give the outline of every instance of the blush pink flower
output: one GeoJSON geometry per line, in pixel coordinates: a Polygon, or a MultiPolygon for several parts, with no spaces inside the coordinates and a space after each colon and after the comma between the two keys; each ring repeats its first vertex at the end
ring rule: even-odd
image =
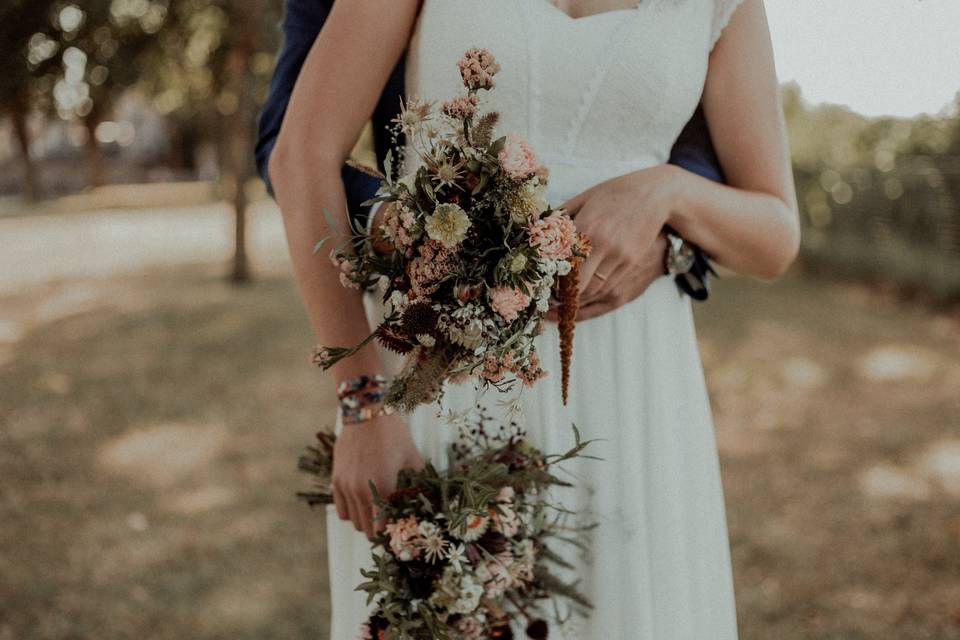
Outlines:
{"type": "Polygon", "coordinates": [[[464,616],[457,621],[456,626],[457,630],[461,633],[463,637],[469,640],[474,640],[479,638],[482,636],[484,629],[483,623],[473,616],[464,616]]]}
{"type": "Polygon", "coordinates": [[[446,115],[458,119],[462,119],[471,117],[476,114],[479,98],[474,94],[467,96],[460,96],[448,101],[445,101],[442,105],[442,112],[446,115]]]}
{"type": "Polygon", "coordinates": [[[458,62],[458,66],[465,86],[470,90],[491,89],[495,86],[493,78],[500,70],[500,66],[493,55],[487,49],[475,48],[470,48],[458,62]]]}
{"type": "Polygon", "coordinates": [[[417,558],[420,554],[421,549],[420,540],[419,523],[414,515],[387,524],[384,529],[389,538],[389,545],[391,550],[400,560],[409,561],[417,558]]]}
{"type": "Polygon", "coordinates": [[[485,379],[494,383],[502,381],[506,375],[514,370],[515,366],[512,354],[509,352],[501,357],[488,353],[485,357],[480,375],[485,379]]]}
{"type": "Polygon", "coordinates": [[[452,261],[450,252],[440,243],[431,239],[419,246],[419,255],[408,264],[408,275],[411,281],[412,291],[415,298],[422,298],[430,295],[439,287],[440,281],[450,273],[452,268],[452,261]]]}
{"type": "Polygon", "coordinates": [[[567,259],[572,255],[572,251],[577,239],[576,229],[571,218],[557,210],[549,215],[536,221],[531,226],[529,232],[529,244],[537,249],[541,257],[548,259],[567,259]]]}
{"type": "Polygon", "coordinates": [[[503,148],[498,155],[501,166],[508,175],[516,179],[525,179],[536,173],[540,166],[536,154],[525,140],[514,134],[508,134],[503,148]]]}
{"type": "Polygon", "coordinates": [[[521,367],[515,369],[514,372],[521,381],[528,387],[534,386],[536,382],[545,377],[546,373],[540,366],[540,362],[539,357],[536,351],[531,351],[527,356],[525,364],[521,367]]]}
{"type": "Polygon", "coordinates": [[[530,304],[531,300],[530,296],[516,288],[510,287],[498,287],[489,291],[490,306],[502,317],[508,321],[512,321],[516,319],[521,311],[522,311],[530,304]]]}

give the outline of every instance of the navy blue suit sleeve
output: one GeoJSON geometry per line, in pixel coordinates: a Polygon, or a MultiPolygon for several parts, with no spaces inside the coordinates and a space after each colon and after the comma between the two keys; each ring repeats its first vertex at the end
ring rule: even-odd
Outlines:
{"type": "MultiPolygon", "coordinates": [[[[268,172],[269,159],[273,149],[297,79],[306,58],[332,7],[332,0],[287,0],[283,25],[283,45],[278,56],[268,95],[259,119],[255,157],[258,173],[266,184],[269,192],[273,194],[268,172]]],[[[342,173],[349,211],[357,213],[363,209],[361,203],[370,198],[377,189],[377,179],[344,165],[342,173]]]]}
{"type": "MultiPolygon", "coordinates": [[[[682,131],[671,152],[669,163],[678,166],[715,182],[725,183],[726,179],[711,139],[708,125],[702,107],[698,107],[692,118],[682,131]]],[[[699,246],[694,245],[695,264],[688,274],[679,275],[675,278],[677,286],[695,300],[702,301],[707,299],[709,295],[711,278],[717,276],[709,258],[699,246]]]]}
{"type": "Polygon", "coordinates": [[[702,107],[698,107],[695,113],[678,138],[671,152],[669,163],[681,167],[698,175],[716,182],[725,182],[725,178],[710,136],[709,130],[702,107]]]}

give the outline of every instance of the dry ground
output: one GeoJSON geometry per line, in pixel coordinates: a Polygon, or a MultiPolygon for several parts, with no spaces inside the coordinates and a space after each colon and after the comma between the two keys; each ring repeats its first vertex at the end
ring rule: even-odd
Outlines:
{"type": "MultiPolygon", "coordinates": [[[[307,361],[312,338],[286,269],[274,269],[249,286],[234,289],[221,280],[221,264],[134,265],[73,275],[70,268],[51,269],[45,257],[46,276],[19,290],[0,287],[0,640],[104,639],[288,639],[325,638],[326,591],[321,520],[292,498],[305,481],[294,469],[299,450],[332,417],[329,387],[307,361]]],[[[810,281],[794,276],[774,286],[733,278],[720,282],[713,302],[698,309],[703,355],[717,416],[743,640],[960,640],[960,324],[946,315],[900,305],[858,287],[810,281]]]]}

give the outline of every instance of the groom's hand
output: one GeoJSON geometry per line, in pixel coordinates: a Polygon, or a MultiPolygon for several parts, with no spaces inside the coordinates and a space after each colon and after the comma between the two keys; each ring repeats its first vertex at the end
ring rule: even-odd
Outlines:
{"type": "Polygon", "coordinates": [[[656,279],[664,275],[667,244],[663,229],[676,205],[677,196],[682,188],[683,170],[669,165],[662,165],[618,177],[599,184],[570,199],[561,206],[575,219],[578,230],[590,237],[593,249],[590,256],[580,267],[581,307],[577,319],[589,319],[612,311],[640,296],[656,279]]]}
{"type": "Polygon", "coordinates": [[[394,249],[394,245],[383,233],[382,229],[388,210],[391,214],[397,205],[393,202],[386,202],[374,208],[372,212],[373,218],[370,227],[373,238],[373,248],[375,252],[381,255],[389,255],[394,249]]]}

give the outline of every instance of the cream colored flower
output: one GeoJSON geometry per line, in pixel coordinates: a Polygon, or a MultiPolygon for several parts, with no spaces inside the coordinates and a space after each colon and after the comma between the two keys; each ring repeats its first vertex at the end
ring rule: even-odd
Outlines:
{"type": "Polygon", "coordinates": [[[428,237],[440,243],[447,248],[452,248],[462,242],[471,225],[471,221],[464,210],[456,204],[442,204],[437,206],[433,213],[425,219],[425,227],[428,237]]]}
{"type": "Polygon", "coordinates": [[[487,531],[489,523],[489,518],[484,515],[472,515],[467,518],[465,528],[455,527],[450,530],[451,535],[467,543],[477,541],[487,531]]]}
{"type": "Polygon", "coordinates": [[[426,560],[432,563],[438,560],[443,560],[446,556],[446,551],[449,543],[438,534],[427,536],[422,543],[426,560]]]}
{"type": "Polygon", "coordinates": [[[549,207],[546,197],[546,185],[538,179],[527,181],[510,204],[510,216],[513,223],[525,225],[539,218],[549,207]]]}
{"type": "Polygon", "coordinates": [[[462,163],[455,164],[448,158],[444,158],[434,167],[434,173],[438,184],[438,188],[457,186],[457,181],[464,177],[462,169],[462,163]]]}

